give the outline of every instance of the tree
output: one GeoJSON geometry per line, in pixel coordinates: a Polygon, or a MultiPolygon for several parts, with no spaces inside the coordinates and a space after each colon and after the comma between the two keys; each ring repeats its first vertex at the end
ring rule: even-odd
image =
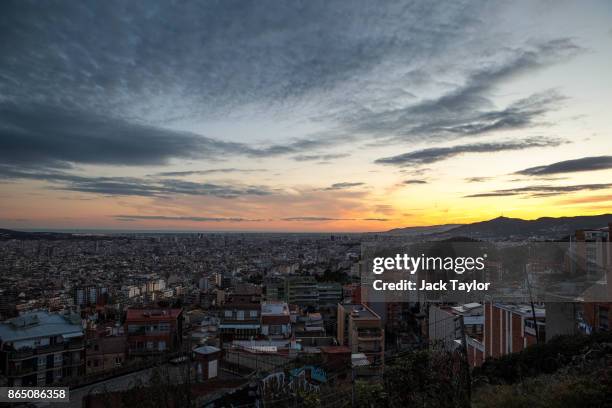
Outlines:
{"type": "Polygon", "coordinates": [[[461,365],[465,362],[455,353],[441,351],[421,350],[398,358],[387,366],[384,377],[385,385],[390,406],[395,407],[409,406],[414,407],[445,407],[452,408],[469,406],[468,388],[469,384],[463,373],[461,365]]]}

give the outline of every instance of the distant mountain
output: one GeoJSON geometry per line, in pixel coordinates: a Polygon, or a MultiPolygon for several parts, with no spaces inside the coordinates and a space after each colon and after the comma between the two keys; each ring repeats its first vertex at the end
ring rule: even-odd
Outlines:
{"type": "Polygon", "coordinates": [[[73,237],[73,234],[66,233],[48,232],[32,232],[18,231],[6,229],[0,229],[0,239],[30,239],[34,240],[39,239],[64,239],[73,237]]]}
{"type": "Polygon", "coordinates": [[[544,217],[533,220],[525,220],[517,218],[499,217],[491,220],[464,225],[458,227],[445,232],[452,236],[462,236],[475,238],[519,237],[526,238],[534,236],[552,238],[560,238],[572,234],[577,230],[582,229],[594,229],[607,227],[608,223],[612,223],[612,214],[602,214],[604,215],[588,216],[564,217],[557,218],[549,217],[544,217]]]}
{"type": "Polygon", "coordinates": [[[408,227],[400,228],[396,228],[388,231],[385,233],[394,234],[411,236],[418,235],[426,235],[439,233],[443,233],[454,229],[463,225],[464,224],[443,224],[445,225],[422,226],[408,227]]]}
{"type": "Polygon", "coordinates": [[[612,221],[612,213],[593,216],[559,217],[561,218],[544,217],[533,220],[525,220],[517,218],[499,217],[491,220],[462,225],[450,224],[425,227],[417,227],[397,228],[386,232],[390,234],[400,234],[408,236],[429,235],[441,238],[460,237],[477,238],[518,238],[541,237],[552,239],[565,237],[580,229],[594,229],[607,227],[612,221]]]}

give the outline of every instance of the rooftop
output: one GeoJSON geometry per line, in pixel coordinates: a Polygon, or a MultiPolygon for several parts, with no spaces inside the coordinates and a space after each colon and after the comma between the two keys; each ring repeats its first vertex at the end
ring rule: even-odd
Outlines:
{"type": "Polygon", "coordinates": [[[206,346],[201,346],[196,348],[193,350],[195,353],[202,354],[212,354],[220,351],[220,349],[216,347],[212,346],[204,345],[206,346]]]}
{"type": "Polygon", "coordinates": [[[531,305],[520,304],[516,304],[496,303],[495,306],[499,308],[503,309],[531,318],[534,310],[536,317],[545,317],[545,308],[541,307],[535,306],[533,311],[531,305]]]}
{"type": "Polygon", "coordinates": [[[42,311],[37,311],[8,320],[0,324],[0,340],[3,342],[9,342],[44,337],[67,335],[71,337],[79,335],[83,335],[83,330],[80,317],[73,315],[64,315],[42,311]]]}
{"type": "Polygon", "coordinates": [[[287,303],[283,302],[265,302],[261,304],[261,316],[280,315],[285,315],[289,316],[290,312],[287,303]]]}
{"type": "Polygon", "coordinates": [[[356,319],[374,319],[379,320],[380,318],[378,315],[366,306],[362,305],[344,304],[345,313],[347,313],[351,318],[356,319]]]}

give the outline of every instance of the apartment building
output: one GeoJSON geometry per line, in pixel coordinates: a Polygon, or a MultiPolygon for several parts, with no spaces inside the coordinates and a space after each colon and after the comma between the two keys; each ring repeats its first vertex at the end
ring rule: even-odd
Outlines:
{"type": "Polygon", "coordinates": [[[374,367],[381,372],[384,366],[384,331],[381,319],[377,314],[368,307],[364,305],[338,304],[337,323],[338,330],[337,335],[339,344],[348,346],[353,354],[365,354],[372,367],[374,367]]]}
{"type": "Polygon", "coordinates": [[[125,333],[127,334],[128,352],[129,356],[140,356],[153,355],[171,351],[175,351],[179,350],[182,342],[183,326],[182,328],[183,314],[183,310],[179,308],[175,309],[137,309],[129,308],[127,312],[125,324],[125,333]]]}
{"type": "Polygon", "coordinates": [[[265,302],[261,304],[261,334],[273,338],[289,338],[292,333],[291,319],[289,307],[286,302],[265,302]]]}
{"type": "Polygon", "coordinates": [[[0,323],[0,372],[7,378],[8,386],[43,386],[69,381],[85,374],[84,332],[82,326],[80,317],[74,314],[68,315],[39,311],[26,314],[0,323]]]}
{"type": "Polygon", "coordinates": [[[429,307],[428,330],[428,337],[432,347],[438,347],[447,350],[453,350],[463,346],[463,336],[465,336],[468,363],[472,366],[478,366],[483,363],[485,356],[485,347],[483,339],[485,320],[483,306],[479,303],[469,303],[460,305],[432,305],[429,307]]]}
{"type": "Polygon", "coordinates": [[[544,341],[546,337],[545,309],[540,306],[536,306],[532,309],[531,305],[497,303],[489,302],[484,305],[485,313],[484,342],[486,351],[485,357],[500,357],[507,354],[518,352],[530,345],[536,344],[538,337],[540,341],[544,341]],[[535,312],[535,322],[533,317],[535,312]]]}
{"type": "Polygon", "coordinates": [[[261,313],[261,305],[255,302],[243,303],[235,301],[231,301],[223,304],[219,317],[220,321],[219,328],[220,339],[222,344],[236,340],[247,340],[256,338],[260,335],[261,327],[260,317],[261,313]]]}
{"type": "Polygon", "coordinates": [[[119,327],[121,333],[113,327],[105,328],[91,328],[86,331],[86,373],[91,374],[114,370],[123,365],[127,358],[127,337],[123,331],[123,327],[119,327]]]}
{"type": "Polygon", "coordinates": [[[577,230],[574,235],[570,237],[570,263],[571,272],[578,274],[584,274],[589,281],[607,282],[609,276],[612,272],[612,241],[611,237],[612,223],[609,223],[608,228],[577,230]]]}
{"type": "Polygon", "coordinates": [[[343,300],[343,289],[341,284],[337,282],[319,282],[317,284],[318,300],[317,305],[320,307],[333,307],[343,300]]]}
{"type": "Polygon", "coordinates": [[[285,301],[292,304],[296,304],[302,306],[317,306],[319,299],[319,295],[316,281],[314,277],[308,276],[290,276],[285,279],[284,284],[284,289],[285,301]]]}

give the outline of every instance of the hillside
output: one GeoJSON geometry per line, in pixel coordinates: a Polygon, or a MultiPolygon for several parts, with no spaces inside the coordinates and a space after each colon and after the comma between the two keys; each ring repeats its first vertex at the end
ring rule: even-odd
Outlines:
{"type": "Polygon", "coordinates": [[[612,213],[593,216],[559,217],[560,218],[544,217],[533,220],[525,220],[518,218],[498,217],[491,220],[461,225],[448,224],[425,227],[414,227],[398,228],[387,231],[386,233],[410,236],[421,235],[427,235],[433,237],[458,237],[483,238],[518,238],[541,237],[553,239],[566,237],[579,229],[594,229],[607,227],[612,221],[612,213]]]}

